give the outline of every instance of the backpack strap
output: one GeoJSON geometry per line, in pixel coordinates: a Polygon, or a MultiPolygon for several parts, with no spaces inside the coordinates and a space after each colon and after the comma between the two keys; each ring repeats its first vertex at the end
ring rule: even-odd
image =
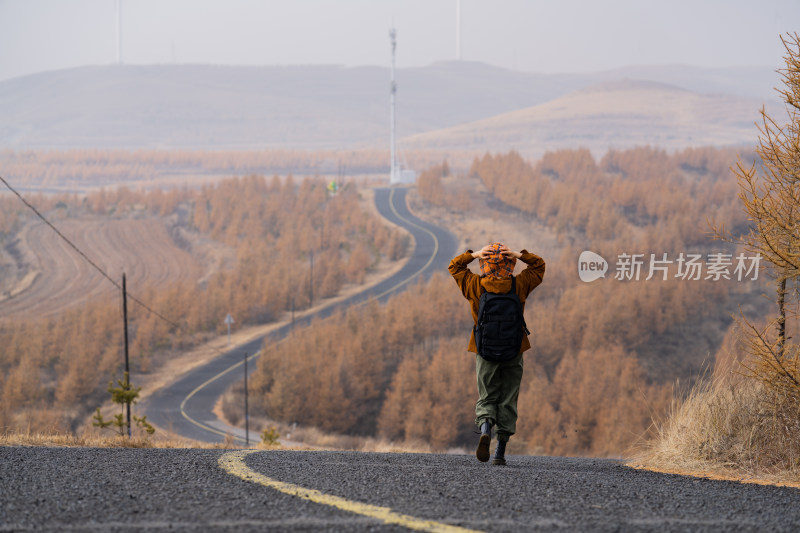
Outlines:
{"type": "MultiPolygon", "coordinates": [[[[515,280],[516,282],[516,277],[512,275],[512,284],[511,289],[508,294],[516,294],[515,290],[516,286],[515,280]]],[[[523,324],[523,328],[526,334],[530,336],[530,331],[529,331],[524,317],[524,313],[523,312],[522,320],[523,324]]]]}

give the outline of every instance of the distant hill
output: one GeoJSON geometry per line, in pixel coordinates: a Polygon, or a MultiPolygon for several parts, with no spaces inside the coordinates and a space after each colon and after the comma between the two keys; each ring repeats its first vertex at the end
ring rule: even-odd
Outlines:
{"type": "MultiPolygon", "coordinates": [[[[754,146],[758,133],[755,123],[759,118],[762,102],[754,99],[718,94],[701,94],[669,85],[647,81],[623,80],[591,86],[539,105],[436,131],[403,138],[404,149],[425,148],[447,150],[451,149],[502,152],[513,149],[529,157],[538,157],[546,151],[565,148],[586,147],[599,156],[611,148],[624,149],[639,145],[650,145],[670,149],[679,149],[689,146],[754,146]]],[[[766,110],[776,116],[781,112],[778,105],[770,100],[766,110]]]]}
{"type": "MultiPolygon", "coordinates": [[[[376,67],[349,68],[330,66],[242,67],[197,65],[121,66],[86,67],[42,73],[0,82],[0,148],[198,148],[215,149],[387,147],[389,131],[389,69],[376,67]]],[[[652,143],[689,134],[691,121],[680,122],[680,131],[668,132],[671,122],[664,120],[658,137],[649,138],[632,117],[616,110],[614,120],[601,127],[602,109],[592,109],[592,100],[576,90],[629,77],[666,82],[697,93],[692,101],[714,109],[710,116],[729,115],[717,125],[717,134],[695,133],[696,142],[722,143],[751,141],[740,125],[752,122],[762,102],[776,100],[771,88],[778,76],[769,68],[705,69],[679,66],[631,68],[583,75],[522,73],[472,62],[446,62],[423,67],[398,70],[398,137],[409,137],[414,147],[438,136],[453,127],[474,128],[478,121],[495,117],[488,124],[507,123],[512,112],[520,111],[515,129],[520,136],[545,126],[523,127],[519,121],[545,119],[549,134],[565,142],[584,142],[629,138],[652,143]],[[589,128],[581,127],[581,115],[575,111],[556,113],[556,106],[578,102],[593,122],[589,128]],[[560,118],[569,120],[562,132],[557,126],[560,118]],[[731,124],[737,125],[735,132],[724,130],[731,124]],[[532,113],[531,108],[550,111],[532,113]],[[707,96],[710,91],[724,96],[707,96]]],[[[629,84],[626,95],[642,105],[658,104],[651,87],[629,84]]],[[[465,147],[481,147],[475,138],[458,134],[465,147]]],[[[608,105],[609,101],[595,96],[595,104],[608,105]]],[[[687,91],[682,101],[692,100],[687,91]]]]}

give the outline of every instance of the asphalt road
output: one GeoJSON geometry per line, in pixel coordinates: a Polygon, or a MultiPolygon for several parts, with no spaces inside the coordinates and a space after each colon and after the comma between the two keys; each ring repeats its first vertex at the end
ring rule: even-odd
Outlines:
{"type": "MultiPolygon", "coordinates": [[[[228,434],[243,443],[242,431],[225,425],[212,412],[215,403],[230,385],[243,378],[243,357],[248,354],[248,372],[255,370],[255,360],[264,340],[262,337],[238,347],[191,371],[171,385],[156,392],[141,404],[141,409],[156,426],[172,431],[186,437],[204,442],[222,442],[228,434]]],[[[297,320],[294,327],[302,327],[308,324],[312,318],[329,316],[335,310],[365,302],[373,298],[383,302],[394,294],[404,290],[421,277],[428,278],[434,271],[445,272],[449,261],[457,254],[455,237],[447,231],[423,221],[412,215],[407,206],[405,188],[381,188],[375,190],[375,202],[380,214],[388,220],[406,229],[412,234],[415,244],[410,258],[401,270],[386,280],[339,303],[327,306],[303,320],[297,320]]],[[[288,325],[277,330],[269,336],[276,341],[284,337],[291,329],[288,325]]],[[[259,438],[257,434],[251,434],[251,440],[257,442],[259,438]]]]}
{"type": "Polygon", "coordinates": [[[349,452],[247,451],[180,449],[119,449],[0,447],[0,531],[283,531],[463,531],[598,531],[798,531],[800,527],[800,490],[706,480],[634,470],[609,460],[511,456],[508,467],[479,463],[471,455],[381,454],[349,452]]]}

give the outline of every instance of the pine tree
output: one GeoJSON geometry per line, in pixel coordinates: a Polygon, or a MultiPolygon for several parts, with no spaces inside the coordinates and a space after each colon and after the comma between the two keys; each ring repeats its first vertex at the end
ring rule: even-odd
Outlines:
{"type": "MultiPolygon", "coordinates": [[[[111,395],[112,402],[120,406],[122,411],[114,416],[112,420],[105,420],[98,406],[97,410],[93,418],[93,426],[103,429],[109,428],[123,436],[131,430],[124,416],[124,411],[126,407],[136,403],[142,387],[132,387],[129,382],[129,375],[126,371],[122,380],[117,379],[117,386],[114,386],[113,381],[109,382],[108,391],[111,395]]],[[[146,415],[140,417],[133,414],[132,419],[140,429],[151,435],[155,432],[155,428],[147,421],[146,415]]]]}

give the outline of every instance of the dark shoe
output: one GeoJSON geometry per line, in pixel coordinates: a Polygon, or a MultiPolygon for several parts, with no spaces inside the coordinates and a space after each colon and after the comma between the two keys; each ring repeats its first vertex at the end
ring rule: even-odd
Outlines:
{"type": "Polygon", "coordinates": [[[480,427],[481,433],[476,453],[477,459],[482,462],[488,462],[490,455],[491,434],[492,424],[487,421],[482,423],[480,427]]]}
{"type": "Polygon", "coordinates": [[[497,465],[506,465],[505,450],[507,442],[498,440],[496,449],[493,457],[492,458],[492,464],[497,465]]]}

